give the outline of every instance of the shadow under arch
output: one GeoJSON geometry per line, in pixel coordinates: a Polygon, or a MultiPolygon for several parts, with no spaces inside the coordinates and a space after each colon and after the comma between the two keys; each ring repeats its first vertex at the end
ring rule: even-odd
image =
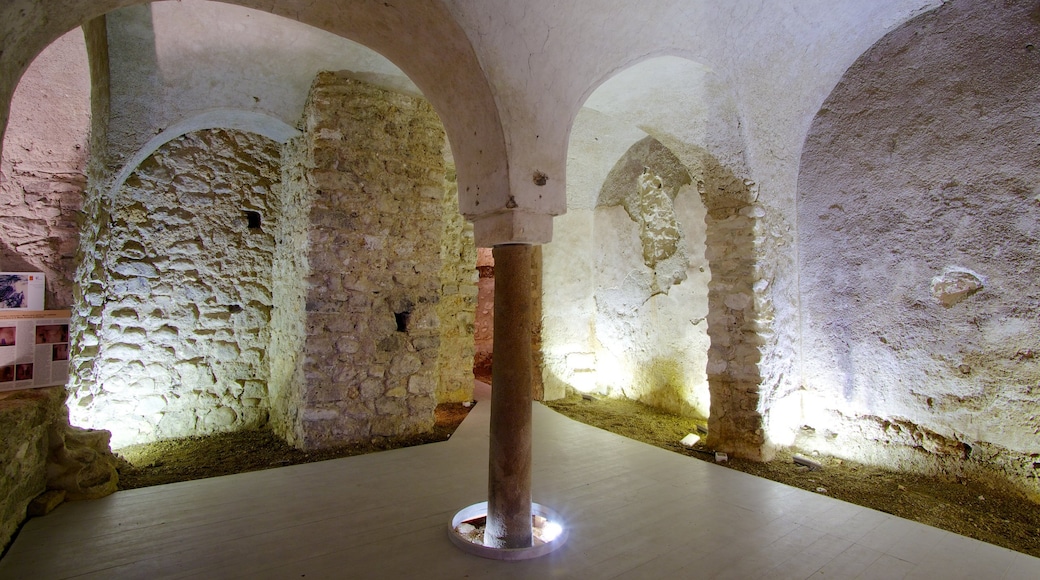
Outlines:
{"type": "MultiPolygon", "coordinates": [[[[738,108],[721,77],[699,63],[677,56],[660,56],[641,61],[607,79],[590,95],[572,128],[568,174],[568,215],[556,218],[558,239],[591,254],[599,250],[577,240],[579,234],[567,232],[569,223],[590,239],[597,239],[594,213],[601,200],[601,188],[614,170],[625,170],[627,186],[636,187],[642,168],[635,159],[624,160],[632,149],[652,147],[673,158],[673,179],[688,180],[694,196],[703,206],[704,261],[707,280],[706,313],[677,323],[706,323],[710,341],[703,364],[710,399],[709,446],[740,456],[761,459],[769,457],[760,405],[760,331],[768,322],[757,299],[755,229],[763,210],[755,206],[754,184],[736,175],[743,163],[738,108]],[[584,153],[599,159],[583,167],[580,161],[584,153]]],[[[586,325],[584,344],[579,330],[559,331],[560,318],[546,305],[546,379],[548,392],[551,382],[588,383],[595,372],[579,368],[598,363],[590,354],[599,348],[595,324],[586,325]]],[[[595,319],[596,298],[586,296],[568,315],[595,319]]],[[[595,272],[571,259],[568,266],[578,278],[595,279],[595,272]]],[[[552,301],[551,280],[559,276],[559,267],[547,263],[546,301],[552,301]]],[[[563,251],[545,246],[550,261],[561,259],[554,255],[563,251]]],[[[662,361],[648,361],[650,376],[662,361]]]]}

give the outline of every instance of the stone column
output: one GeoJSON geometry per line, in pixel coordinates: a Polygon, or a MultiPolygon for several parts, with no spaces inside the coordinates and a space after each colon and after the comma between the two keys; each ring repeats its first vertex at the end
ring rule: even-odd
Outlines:
{"type": "Polygon", "coordinates": [[[531,258],[534,247],[524,244],[495,245],[493,252],[495,266],[494,333],[495,347],[492,371],[492,392],[490,430],[488,512],[484,544],[497,548],[527,548],[532,546],[531,479],[531,430],[532,408],[531,331],[531,258]]]}

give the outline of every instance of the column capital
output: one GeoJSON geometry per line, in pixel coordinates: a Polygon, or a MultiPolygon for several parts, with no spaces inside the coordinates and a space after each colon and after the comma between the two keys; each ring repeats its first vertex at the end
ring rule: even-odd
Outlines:
{"type": "Polygon", "coordinates": [[[477,247],[491,247],[507,244],[529,244],[536,245],[548,243],[552,240],[552,215],[514,210],[504,210],[494,213],[467,217],[473,222],[475,240],[477,247]]]}

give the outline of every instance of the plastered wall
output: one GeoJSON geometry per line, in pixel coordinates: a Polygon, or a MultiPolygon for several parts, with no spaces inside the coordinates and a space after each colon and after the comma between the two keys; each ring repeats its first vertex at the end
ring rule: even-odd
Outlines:
{"type": "Polygon", "coordinates": [[[0,271],[43,271],[47,277],[46,308],[68,308],[72,305],[73,286],[72,281],[79,228],[78,217],[85,185],[90,117],[90,81],[83,33],[77,28],[60,38],[38,57],[23,77],[11,105],[11,118],[4,138],[2,161],[0,165],[0,271]]]}
{"type": "Polygon", "coordinates": [[[1037,321],[1040,225],[1040,153],[1035,136],[1040,110],[1040,52],[1034,46],[1040,32],[1035,4],[958,0],[914,20],[883,39],[856,62],[823,105],[805,144],[799,184],[799,220],[805,387],[803,445],[900,467],[957,474],[981,469],[1040,494],[1040,398],[1040,326],[1037,321]]]}
{"type": "MultiPolygon", "coordinates": [[[[761,263],[790,245],[790,234],[758,203],[755,184],[721,164],[709,151],[662,132],[663,142],[624,121],[637,121],[640,108],[675,89],[663,81],[654,67],[619,74],[645,80],[647,92],[623,110],[614,108],[615,85],[604,85],[606,96],[592,95],[589,107],[578,118],[571,139],[572,152],[570,198],[574,206],[556,221],[556,240],[545,247],[544,376],[547,399],[562,396],[567,387],[636,399],[673,412],[709,418],[710,444],[748,457],[767,457],[773,447],[766,434],[769,392],[764,392],[761,367],[763,346],[777,338],[771,325],[774,303],[764,298],[772,283],[761,263]]],[[[696,109],[708,118],[712,109],[727,118],[724,94],[709,93],[696,109]]],[[[714,80],[693,64],[670,59],[660,65],[696,73],[710,86],[714,80]]],[[[671,129],[692,139],[701,133],[678,124],[671,129]]],[[[796,360],[791,342],[786,344],[789,362],[796,360]]]]}
{"type": "Polygon", "coordinates": [[[708,345],[706,329],[708,268],[704,255],[704,210],[687,168],[660,143],[649,137],[637,142],[614,166],[600,190],[593,218],[595,324],[596,356],[581,369],[586,373],[598,368],[597,386],[601,391],[639,400],[673,413],[705,417],[708,411],[707,378],[705,373],[708,345]]]}

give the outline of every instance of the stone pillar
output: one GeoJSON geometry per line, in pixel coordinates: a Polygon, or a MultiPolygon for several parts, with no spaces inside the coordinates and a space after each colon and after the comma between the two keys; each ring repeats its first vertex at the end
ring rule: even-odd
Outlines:
{"type": "Polygon", "coordinates": [[[490,431],[488,507],[485,546],[499,548],[526,548],[532,546],[531,479],[531,429],[532,409],[531,334],[531,258],[534,247],[524,244],[508,244],[493,247],[496,281],[494,308],[494,329],[495,351],[492,369],[492,393],[490,431]]]}
{"type": "MultiPolygon", "coordinates": [[[[299,449],[311,449],[415,435],[434,428],[439,371],[453,362],[456,368],[472,368],[472,352],[445,338],[460,334],[473,322],[458,279],[443,279],[445,262],[460,259],[461,248],[445,248],[445,217],[458,211],[445,205],[448,172],[443,153],[446,136],[430,103],[355,79],[349,71],[319,73],[314,81],[303,116],[304,135],[286,147],[282,227],[274,261],[276,276],[272,339],[272,422],[278,432],[299,449]]],[[[459,378],[469,394],[472,380],[459,378]]]]}

